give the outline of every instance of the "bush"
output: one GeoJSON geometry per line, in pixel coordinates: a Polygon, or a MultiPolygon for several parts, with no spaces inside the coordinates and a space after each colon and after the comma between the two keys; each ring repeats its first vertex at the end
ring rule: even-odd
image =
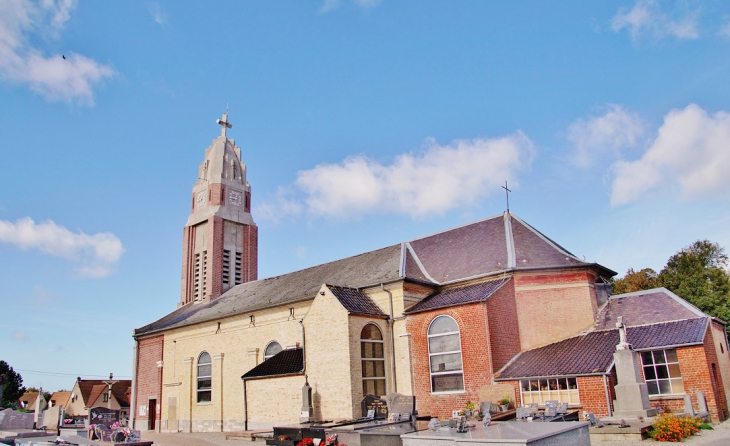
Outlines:
{"type": "Polygon", "coordinates": [[[702,422],[699,427],[702,430],[714,430],[714,428],[709,424],[705,422],[702,422]]]}
{"type": "Polygon", "coordinates": [[[677,442],[698,432],[703,424],[701,419],[697,418],[685,417],[681,418],[666,414],[658,418],[652,426],[650,434],[656,441],[669,442],[677,442]]]}

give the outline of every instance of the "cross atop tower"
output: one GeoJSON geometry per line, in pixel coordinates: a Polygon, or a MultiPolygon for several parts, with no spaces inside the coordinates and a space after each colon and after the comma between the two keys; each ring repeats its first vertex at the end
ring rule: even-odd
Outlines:
{"type": "Polygon", "coordinates": [[[221,130],[221,136],[226,137],[226,130],[233,127],[232,126],[228,121],[228,115],[229,114],[225,113],[222,115],[222,119],[217,119],[216,123],[220,125],[221,125],[222,129],[221,130]]]}
{"type": "Polygon", "coordinates": [[[505,181],[505,186],[502,186],[503,190],[504,188],[506,192],[507,204],[507,212],[509,212],[509,192],[511,192],[511,191],[507,186],[507,181],[505,181]]]}

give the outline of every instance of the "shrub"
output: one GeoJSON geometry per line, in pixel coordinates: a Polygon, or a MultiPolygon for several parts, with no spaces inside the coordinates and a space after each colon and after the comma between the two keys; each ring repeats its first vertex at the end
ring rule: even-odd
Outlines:
{"type": "Polygon", "coordinates": [[[703,422],[699,418],[683,417],[681,418],[666,414],[659,417],[652,426],[650,434],[656,441],[669,442],[677,442],[698,432],[703,422]]]}
{"type": "Polygon", "coordinates": [[[700,426],[698,427],[702,430],[714,430],[714,428],[709,424],[705,422],[701,422],[700,426]]]}

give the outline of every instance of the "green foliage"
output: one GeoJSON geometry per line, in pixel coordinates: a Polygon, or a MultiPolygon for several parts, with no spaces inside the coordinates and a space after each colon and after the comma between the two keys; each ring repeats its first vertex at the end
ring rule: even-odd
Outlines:
{"type": "Polygon", "coordinates": [[[719,245],[706,240],[699,240],[669,258],[667,264],[658,277],[658,282],[663,286],[692,303],[703,311],[726,321],[730,321],[730,304],[727,300],[730,296],[730,276],[725,269],[728,259],[723,248],[719,245]]]}
{"type": "Polygon", "coordinates": [[[637,272],[630,268],[623,278],[614,280],[612,283],[612,292],[615,294],[620,294],[627,293],[649,289],[657,287],[657,272],[650,268],[645,268],[637,272]]]}
{"type": "Polygon", "coordinates": [[[719,244],[704,240],[697,240],[669,258],[666,265],[658,274],[650,268],[645,268],[637,272],[632,269],[628,270],[625,276],[612,282],[612,294],[618,294],[644,290],[659,287],[665,287],[676,294],[685,299],[708,314],[730,322],[730,275],[727,271],[728,257],[724,250],[719,244]]]}
{"type": "Polygon", "coordinates": [[[0,407],[4,408],[16,406],[18,400],[26,390],[22,385],[23,381],[22,376],[13,370],[13,368],[6,362],[0,359],[0,375],[4,376],[4,391],[2,394],[2,400],[0,400],[0,407]]]}
{"type": "Polygon", "coordinates": [[[714,428],[709,424],[705,422],[702,422],[699,427],[700,430],[714,430],[714,428]]]}

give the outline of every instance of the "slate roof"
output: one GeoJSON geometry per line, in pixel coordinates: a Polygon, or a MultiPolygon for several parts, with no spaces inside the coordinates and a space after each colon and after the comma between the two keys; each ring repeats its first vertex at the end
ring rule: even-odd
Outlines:
{"type": "MultiPolygon", "coordinates": [[[[595,267],[605,276],[612,276],[616,273],[598,264],[584,262],[508,211],[486,219],[392,246],[278,276],[237,285],[220,296],[207,303],[190,303],[175,310],[152,323],[135,330],[134,336],[145,335],[277,306],[313,299],[322,284],[360,289],[402,279],[439,285],[455,284],[466,279],[500,275],[505,271],[545,268],[595,267]]],[[[435,306],[439,299],[434,297],[432,301],[435,306]]]]}
{"type": "Polygon", "coordinates": [[[614,328],[617,321],[617,316],[623,316],[623,322],[628,326],[649,324],[683,319],[687,319],[705,316],[703,312],[664,287],[617,295],[612,296],[596,317],[596,330],[614,328]]]}
{"type": "Polygon", "coordinates": [[[384,318],[388,317],[372,300],[366,293],[355,288],[343,287],[327,285],[328,288],[350,314],[354,314],[384,318]]]}
{"type": "Polygon", "coordinates": [[[492,295],[511,279],[501,279],[486,282],[482,282],[464,286],[448,288],[441,290],[425,298],[406,311],[407,314],[415,313],[425,311],[476,302],[480,302],[485,300],[492,295]]]}
{"type": "Polygon", "coordinates": [[[400,245],[394,245],[389,247],[282,275],[238,285],[209,303],[199,304],[191,303],[181,307],[153,323],[135,330],[135,335],[147,334],[167,329],[185,326],[271,307],[313,299],[323,283],[332,283],[342,286],[360,288],[400,279],[399,269],[401,249],[400,245]]]}
{"type": "Polygon", "coordinates": [[[241,378],[245,379],[266,378],[287,375],[303,373],[304,365],[303,348],[291,349],[283,350],[245,373],[241,378]]]}
{"type": "MultiPolygon", "coordinates": [[[[520,353],[499,371],[496,375],[497,380],[538,377],[606,374],[613,363],[613,354],[619,341],[618,329],[593,331],[542,347],[520,353]]],[[[708,316],[690,319],[638,326],[627,327],[627,340],[636,351],[667,347],[702,344],[709,321],[708,316]]]]}
{"type": "MultiPolygon", "coordinates": [[[[97,386],[109,387],[101,380],[77,380],[81,394],[85,407],[88,407],[89,404],[93,404],[100,393],[96,393],[94,389],[97,386]]],[[[112,386],[112,393],[119,403],[121,407],[128,407],[130,403],[131,380],[120,380],[112,386]]]]}

